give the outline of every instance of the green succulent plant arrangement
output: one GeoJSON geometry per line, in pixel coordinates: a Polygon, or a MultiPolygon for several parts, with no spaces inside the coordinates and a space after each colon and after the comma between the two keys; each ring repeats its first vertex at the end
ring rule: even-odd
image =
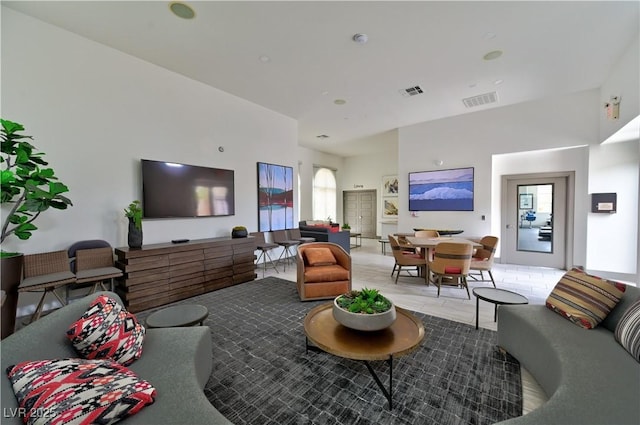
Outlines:
{"type": "MultiPolygon", "coordinates": [[[[1,204],[11,204],[10,210],[6,213],[2,227],[0,243],[4,242],[8,236],[13,235],[22,240],[27,240],[32,236],[32,232],[38,229],[33,223],[41,213],[50,208],[63,210],[74,204],[63,194],[69,191],[68,187],[58,180],[53,169],[45,167],[49,164],[42,158],[46,155],[42,152],[36,152],[36,148],[29,141],[33,137],[19,133],[24,131],[24,125],[0,118],[2,136],[1,141],[1,148],[2,154],[0,161],[2,165],[1,176],[1,204]]],[[[16,255],[9,253],[3,253],[2,257],[16,255]]]]}
{"type": "Polygon", "coordinates": [[[363,288],[362,290],[354,290],[338,297],[337,302],[338,306],[347,311],[354,313],[373,314],[388,311],[392,306],[391,302],[376,289],[363,288]]]}
{"type": "Polygon", "coordinates": [[[247,231],[247,228],[244,226],[234,226],[232,230],[235,231],[247,231]]]}
{"type": "Polygon", "coordinates": [[[134,223],[135,229],[142,230],[142,219],[143,211],[139,200],[135,200],[129,204],[128,208],[124,209],[125,215],[128,218],[132,219],[134,223]]]}
{"type": "Polygon", "coordinates": [[[349,224],[350,223],[344,223],[342,227],[343,229],[350,230],[351,228],[349,224]]]}

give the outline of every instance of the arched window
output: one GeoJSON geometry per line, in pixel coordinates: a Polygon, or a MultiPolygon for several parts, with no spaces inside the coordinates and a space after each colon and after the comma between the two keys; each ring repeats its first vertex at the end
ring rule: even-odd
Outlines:
{"type": "Polygon", "coordinates": [[[313,193],[313,220],[327,220],[329,216],[334,222],[336,219],[336,182],[335,173],[333,170],[326,168],[314,168],[313,193]]]}

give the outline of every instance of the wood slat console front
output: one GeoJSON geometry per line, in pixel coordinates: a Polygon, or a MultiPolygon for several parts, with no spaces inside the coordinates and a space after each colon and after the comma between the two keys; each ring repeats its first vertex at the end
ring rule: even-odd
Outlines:
{"type": "Polygon", "coordinates": [[[257,277],[254,265],[256,244],[254,237],[231,239],[233,238],[219,238],[195,240],[180,244],[166,243],[145,245],[140,249],[131,249],[127,247],[115,248],[117,259],[116,266],[123,271],[123,277],[117,282],[117,291],[131,312],[137,312],[233,285],[253,280],[257,277]]]}

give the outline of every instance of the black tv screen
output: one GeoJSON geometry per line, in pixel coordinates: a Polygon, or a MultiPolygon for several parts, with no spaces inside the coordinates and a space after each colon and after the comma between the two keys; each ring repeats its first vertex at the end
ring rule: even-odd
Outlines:
{"type": "Polygon", "coordinates": [[[234,171],[230,170],[141,159],[142,169],[143,197],[143,214],[145,218],[165,218],[227,216],[235,214],[234,195],[234,171]]]}
{"type": "Polygon", "coordinates": [[[473,211],[474,205],[474,167],[453,169],[415,172],[409,172],[409,211],[473,211]]]}

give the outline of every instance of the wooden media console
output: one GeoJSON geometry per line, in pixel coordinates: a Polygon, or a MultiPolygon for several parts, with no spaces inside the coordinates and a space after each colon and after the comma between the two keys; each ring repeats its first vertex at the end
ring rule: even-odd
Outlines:
{"type": "Polygon", "coordinates": [[[127,247],[116,248],[115,253],[117,257],[116,266],[123,271],[123,277],[118,281],[116,290],[131,312],[137,312],[237,284],[254,280],[256,276],[254,263],[256,244],[254,237],[236,238],[221,237],[209,239],[192,240],[184,243],[167,243],[144,245],[139,249],[131,249],[127,247]]]}

